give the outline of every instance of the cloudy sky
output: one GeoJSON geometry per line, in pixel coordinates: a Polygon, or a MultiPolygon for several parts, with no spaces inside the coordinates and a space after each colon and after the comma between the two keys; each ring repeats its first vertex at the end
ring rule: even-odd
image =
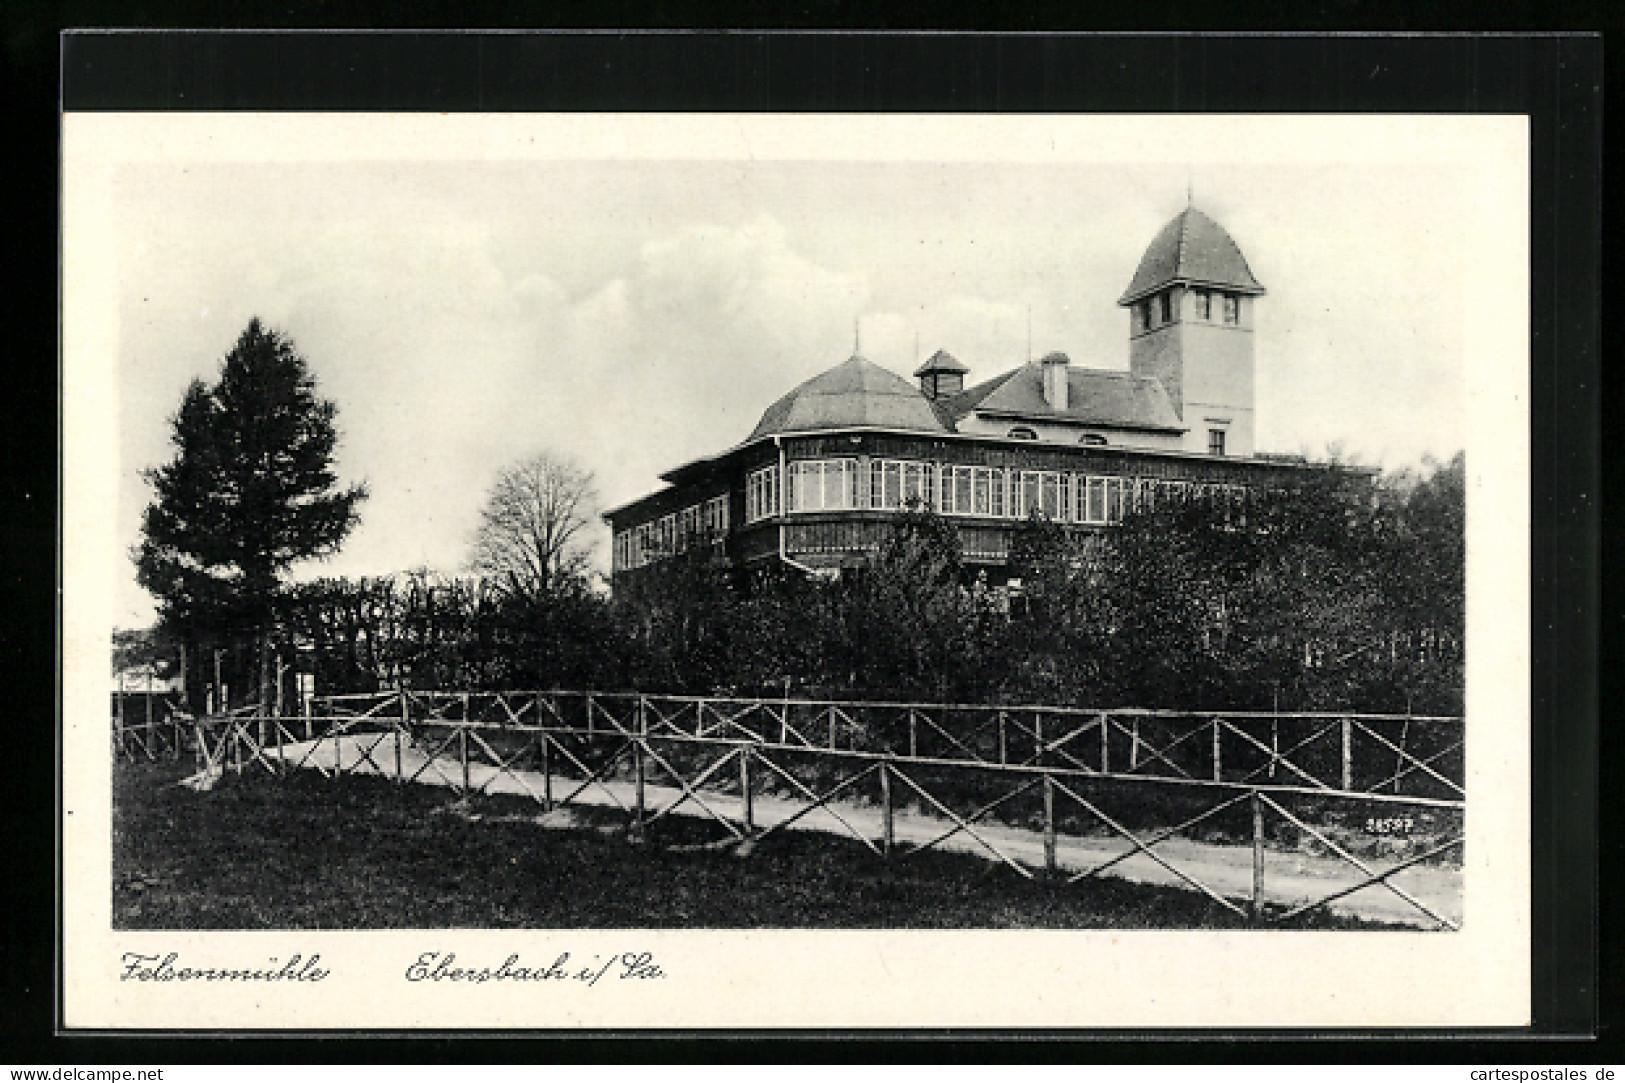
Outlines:
{"type": "MultiPolygon", "coordinates": [[[[907,377],[921,356],[946,347],[982,380],[1017,365],[1032,351],[1062,350],[1088,367],[1127,368],[1127,314],[1115,303],[1154,233],[1185,205],[1187,194],[1233,234],[1268,293],[1257,306],[1258,440],[1263,450],[1322,452],[1333,443],[1371,463],[1398,467],[1465,447],[1464,399],[1471,359],[1462,329],[1475,315],[1469,267],[1484,254],[1483,162],[1388,148],[1378,127],[1323,141],[1320,153],[1267,153],[1283,134],[1202,117],[1200,150],[1153,143],[1134,153],[1095,154],[1087,125],[1058,153],[1005,154],[985,139],[977,152],[887,154],[888,140],[869,137],[819,156],[757,156],[750,148],[664,156],[573,147],[556,131],[544,154],[437,147],[417,154],[408,140],[367,156],[328,149],[299,154],[134,153],[102,174],[112,227],[102,242],[115,270],[117,544],[121,554],[139,540],[140,513],[151,495],[139,472],[169,457],[167,421],[191,378],[210,379],[251,315],[291,335],[340,413],[340,475],[371,486],[361,525],[338,556],[299,574],[366,574],[461,566],[483,492],[503,466],[541,450],[572,457],[595,473],[603,508],[651,491],[661,470],[739,442],[778,395],[849,356],[857,319],[866,357],[907,377]]],[[[145,624],[153,610],[122,554],[112,615],[118,625],[145,624]]]]}

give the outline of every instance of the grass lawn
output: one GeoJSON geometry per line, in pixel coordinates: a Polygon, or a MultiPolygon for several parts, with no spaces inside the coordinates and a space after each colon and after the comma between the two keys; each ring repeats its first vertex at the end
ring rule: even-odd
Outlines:
{"type": "MultiPolygon", "coordinates": [[[[190,765],[118,763],[113,774],[113,925],[120,929],[583,928],[1242,928],[1250,925],[1196,892],[1104,879],[1075,884],[1027,882],[1002,866],[970,855],[932,852],[884,861],[850,838],[798,832],[775,834],[746,857],[710,845],[725,836],[716,825],[674,815],[654,825],[645,843],[630,842],[618,811],[575,807],[545,816],[528,800],[499,796],[460,800],[444,789],[360,776],[331,780],[307,770],[278,781],[261,770],[226,776],[212,793],[199,793],[174,785],[190,765]]],[[[1376,924],[1319,914],[1294,924],[1313,928],[1381,928],[1376,924]]]]}

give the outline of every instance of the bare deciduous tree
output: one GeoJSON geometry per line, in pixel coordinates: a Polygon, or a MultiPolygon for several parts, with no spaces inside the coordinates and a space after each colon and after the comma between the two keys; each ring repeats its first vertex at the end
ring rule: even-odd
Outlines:
{"type": "Polygon", "coordinates": [[[537,598],[586,573],[592,547],[583,539],[596,499],[593,475],[568,458],[543,452],[504,470],[489,491],[475,535],[470,563],[472,570],[499,580],[517,593],[537,598]]]}

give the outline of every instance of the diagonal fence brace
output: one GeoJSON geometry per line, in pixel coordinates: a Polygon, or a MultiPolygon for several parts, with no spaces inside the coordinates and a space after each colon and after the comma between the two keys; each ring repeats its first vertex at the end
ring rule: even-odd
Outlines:
{"type": "MultiPolygon", "coordinates": [[[[1251,799],[1251,793],[1242,793],[1223,802],[1178,825],[1163,830],[1143,842],[1144,847],[1150,848],[1238,803],[1251,799]]],[[[1096,876],[1135,855],[1139,850],[1132,848],[1123,853],[1089,869],[1068,878],[1068,882],[1072,883],[1096,876]]]]}
{"type": "Polygon", "coordinates": [[[610,757],[596,770],[590,769],[560,742],[554,741],[552,747],[586,775],[586,780],[557,803],[561,805],[567,805],[592,786],[597,785],[619,807],[630,814],[631,809],[606,785],[601,780],[635,745],[635,739],[622,742],[610,757]]]}
{"type": "Polygon", "coordinates": [[[892,764],[891,773],[902,781],[956,824],[958,828],[969,835],[1024,878],[1033,880],[1033,873],[990,842],[974,829],[969,823],[924,789],[892,764]]]}
{"type": "MultiPolygon", "coordinates": [[[[1031,779],[1017,788],[967,814],[964,818],[965,823],[975,823],[1000,806],[1042,784],[1042,776],[1031,779]]],[[[904,854],[905,856],[922,852],[936,846],[967,829],[965,827],[956,825],[931,840],[916,847],[904,854]]]]}
{"type": "Polygon", "coordinates": [[[881,764],[877,762],[838,784],[822,796],[816,794],[787,771],[759,752],[752,760],[756,763],[765,765],[801,792],[810,803],[789,817],[766,828],[756,836],[757,843],[772,834],[788,827],[821,807],[859,841],[878,856],[881,852],[868,837],[856,829],[828,804],[834,797],[880,769],[881,764]]]}
{"type": "Polygon", "coordinates": [[[1309,736],[1300,740],[1283,752],[1273,748],[1268,750],[1271,757],[1270,761],[1254,770],[1238,781],[1245,783],[1249,782],[1260,775],[1267,773],[1272,766],[1290,762],[1289,758],[1296,752],[1318,740],[1322,737],[1337,730],[1340,725],[1340,720],[1333,720],[1309,736]]]}
{"type": "Polygon", "coordinates": [[[646,827],[690,800],[701,807],[705,812],[724,826],[736,839],[743,840],[744,836],[731,821],[712,809],[696,792],[704,783],[725,765],[744,754],[742,749],[731,750],[717,760],[690,783],[674,770],[668,762],[651,748],[645,745],[644,750],[649,757],[666,770],[682,791],[678,798],[645,821],[646,827]]]}
{"type": "Polygon", "coordinates": [[[1409,760],[1412,766],[1379,783],[1371,789],[1375,790],[1416,770],[1423,771],[1456,792],[1460,796],[1465,797],[1465,791],[1460,785],[1450,780],[1427,765],[1453,751],[1462,747],[1462,742],[1457,742],[1424,760],[1419,760],[1412,754],[1394,744],[1362,723],[1356,722],[1356,727],[1398,754],[1402,760],[1409,760]]]}
{"type": "Polygon", "coordinates": [[[1229,720],[1219,719],[1220,725],[1225,729],[1235,734],[1259,749],[1286,768],[1299,776],[1316,788],[1330,791],[1334,789],[1319,779],[1299,768],[1290,760],[1279,754],[1246,732],[1238,728],[1229,720]]]}
{"type": "Polygon", "coordinates": [[[469,736],[493,761],[491,773],[475,790],[482,794],[488,794],[490,786],[501,776],[506,775],[517,783],[538,805],[547,803],[535,791],[520,773],[515,772],[511,769],[513,764],[538,745],[534,738],[527,741],[505,761],[476,731],[471,729],[469,736]]]}
{"type": "Polygon", "coordinates": [[[1271,807],[1286,819],[1318,840],[1335,854],[1367,875],[1370,879],[1358,887],[1365,887],[1379,884],[1395,894],[1424,914],[1453,931],[1459,930],[1459,926],[1434,911],[1402,889],[1387,880],[1387,874],[1381,874],[1328,838],[1324,834],[1305,823],[1266,795],[1260,793],[1260,800],[1271,807]]]}
{"type": "MultiPolygon", "coordinates": [[[[1440,854],[1465,845],[1465,836],[1449,841],[1411,858],[1383,872],[1379,875],[1315,901],[1301,905],[1281,915],[1278,920],[1283,921],[1322,906],[1380,882],[1386,884],[1387,879],[1400,872],[1440,854]]],[[[1443,922],[1446,926],[1455,929],[1447,922],[1443,922]]]]}
{"type": "Polygon", "coordinates": [[[1239,916],[1246,916],[1242,909],[1201,882],[1169,862],[1152,850],[1134,834],[1057,779],[1053,785],[1088,811],[1108,827],[1128,840],[1134,846],[1135,851],[1143,854],[1226,908],[1239,916]]]}
{"type": "MultiPolygon", "coordinates": [[[[442,767],[440,755],[452,742],[456,740],[461,729],[455,722],[444,721],[439,724],[448,728],[448,734],[427,755],[424,763],[405,780],[414,783],[432,767],[450,789],[456,790],[460,788],[460,783],[447,774],[442,767]]],[[[434,723],[425,723],[426,726],[434,723]]]]}

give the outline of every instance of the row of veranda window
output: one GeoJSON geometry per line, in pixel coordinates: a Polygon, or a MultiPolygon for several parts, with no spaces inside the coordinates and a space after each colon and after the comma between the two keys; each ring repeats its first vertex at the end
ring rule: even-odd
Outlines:
{"type": "MultiPolygon", "coordinates": [[[[883,459],[870,460],[866,471],[859,459],[845,458],[791,462],[783,492],[783,512],[803,512],[874,509],[897,510],[917,502],[946,515],[1024,519],[1035,510],[1054,522],[1105,524],[1120,522],[1127,510],[1153,506],[1160,496],[1235,500],[1246,491],[1240,486],[1142,478],[1133,478],[883,459]]],[[[746,489],[746,523],[780,515],[779,468],[775,464],[748,475],[746,489]]]]}
{"type": "Polygon", "coordinates": [[[613,546],[613,571],[639,567],[672,554],[685,551],[695,545],[715,542],[727,534],[729,527],[729,509],[727,495],[722,495],[615,534],[613,546]]]}

